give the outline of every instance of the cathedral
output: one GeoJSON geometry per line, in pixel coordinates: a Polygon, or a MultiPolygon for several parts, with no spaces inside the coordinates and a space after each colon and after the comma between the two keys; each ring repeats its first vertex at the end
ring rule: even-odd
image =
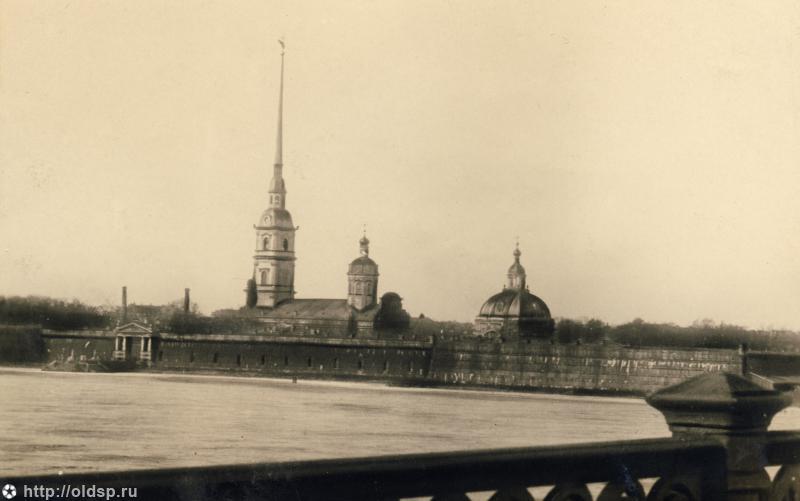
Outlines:
{"type": "Polygon", "coordinates": [[[380,330],[395,330],[408,328],[410,316],[403,310],[401,296],[392,292],[385,293],[378,301],[378,266],[369,255],[369,241],[365,233],[359,241],[359,256],[351,262],[347,274],[347,299],[295,299],[294,277],[295,267],[295,227],[290,213],[286,208],[286,185],[283,176],[282,135],[284,56],[282,52],[281,64],[276,149],[273,173],[268,192],[268,206],[254,226],[256,241],[252,276],[247,289],[247,306],[254,310],[254,317],[266,324],[272,332],[299,335],[305,334],[338,337],[372,337],[380,330]]]}
{"type": "Polygon", "coordinates": [[[520,262],[521,251],[518,244],[513,253],[514,261],[507,273],[507,280],[506,284],[501,292],[492,296],[483,304],[475,321],[475,333],[486,336],[504,339],[515,339],[548,338],[553,334],[554,324],[549,309],[543,300],[531,293],[528,288],[526,271],[520,262]]]}

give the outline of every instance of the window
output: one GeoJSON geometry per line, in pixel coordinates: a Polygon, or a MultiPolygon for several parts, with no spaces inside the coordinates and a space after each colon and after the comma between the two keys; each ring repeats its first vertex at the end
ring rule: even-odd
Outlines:
{"type": "Polygon", "coordinates": [[[312,359],[310,356],[307,360],[307,365],[308,367],[312,367],[312,359]]]}
{"type": "Polygon", "coordinates": [[[236,358],[236,362],[237,366],[241,366],[242,358],[241,354],[237,354],[236,358]]]}
{"type": "Polygon", "coordinates": [[[289,244],[288,239],[284,239],[283,242],[283,249],[284,251],[288,251],[289,247],[289,244]]]}
{"type": "Polygon", "coordinates": [[[260,361],[261,365],[266,365],[266,355],[262,355],[260,361]]]}
{"type": "Polygon", "coordinates": [[[363,368],[363,360],[359,359],[358,362],[358,370],[362,370],[363,368]]]}
{"type": "Polygon", "coordinates": [[[408,371],[409,373],[413,373],[414,368],[413,363],[413,361],[409,361],[408,366],[408,371]]]}
{"type": "Polygon", "coordinates": [[[195,355],[193,351],[191,351],[189,355],[189,362],[192,363],[195,361],[195,355]]]}
{"type": "Polygon", "coordinates": [[[262,243],[262,249],[264,250],[268,250],[270,241],[269,236],[267,236],[263,238],[262,243]]]}
{"type": "Polygon", "coordinates": [[[261,285],[267,285],[268,280],[269,270],[262,270],[261,273],[261,285]]]}
{"type": "Polygon", "coordinates": [[[334,358],[334,368],[337,369],[339,368],[339,360],[338,358],[334,358]]]}
{"type": "Polygon", "coordinates": [[[383,373],[388,372],[389,366],[389,362],[386,360],[384,360],[383,367],[383,373]]]}
{"type": "Polygon", "coordinates": [[[284,356],[284,365],[287,366],[289,365],[289,358],[288,356],[284,356]]]}
{"type": "Polygon", "coordinates": [[[218,353],[214,353],[212,358],[212,362],[214,363],[218,363],[219,359],[219,355],[218,353]]]}

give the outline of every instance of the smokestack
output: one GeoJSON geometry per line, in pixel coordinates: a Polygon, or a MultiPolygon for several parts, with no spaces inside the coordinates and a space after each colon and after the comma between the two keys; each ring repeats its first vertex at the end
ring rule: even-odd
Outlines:
{"type": "Polygon", "coordinates": [[[122,301],[121,320],[123,324],[127,322],[127,287],[123,285],[122,290],[122,301]]]}
{"type": "Polygon", "coordinates": [[[189,313],[190,307],[190,290],[189,288],[185,288],[184,301],[184,303],[183,307],[184,313],[189,313]]]}

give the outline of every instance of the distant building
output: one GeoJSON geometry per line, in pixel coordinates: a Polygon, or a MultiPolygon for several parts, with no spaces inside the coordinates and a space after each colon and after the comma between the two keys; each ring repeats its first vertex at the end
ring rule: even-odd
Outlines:
{"type": "Polygon", "coordinates": [[[521,252],[518,245],[513,252],[514,262],[507,272],[507,282],[502,292],[492,296],[483,304],[475,321],[475,330],[476,334],[492,337],[498,337],[503,339],[548,337],[554,332],[554,322],[551,317],[549,309],[543,300],[531,293],[526,282],[526,272],[520,261],[521,252]]]}
{"type": "Polygon", "coordinates": [[[283,177],[282,136],[283,82],[283,58],[282,54],[276,152],[273,173],[268,192],[268,206],[254,226],[256,241],[253,268],[253,277],[256,293],[255,318],[266,324],[270,332],[288,335],[306,335],[326,337],[373,337],[378,329],[403,329],[408,327],[410,319],[402,307],[402,300],[397,293],[386,293],[378,303],[378,265],[369,256],[369,241],[364,233],[360,241],[360,256],[349,264],[347,297],[342,299],[296,299],[294,286],[295,258],[295,227],[290,213],[286,208],[286,187],[283,177]]]}

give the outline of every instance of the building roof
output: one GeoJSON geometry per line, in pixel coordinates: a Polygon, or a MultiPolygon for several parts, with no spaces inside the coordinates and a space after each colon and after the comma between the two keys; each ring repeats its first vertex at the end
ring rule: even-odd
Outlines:
{"type": "Polygon", "coordinates": [[[378,275],[378,266],[372,259],[365,255],[362,255],[351,262],[349,266],[349,270],[348,274],[369,275],[378,275]]]}
{"type": "Polygon", "coordinates": [[[501,292],[490,297],[481,308],[479,315],[481,317],[517,317],[523,319],[550,319],[551,317],[549,309],[543,300],[532,294],[526,289],[515,289],[507,288],[501,292]]]}
{"type": "Polygon", "coordinates": [[[294,227],[291,215],[288,210],[275,207],[270,207],[263,212],[256,226],[261,228],[268,227],[277,227],[285,229],[294,229],[294,227]]]}
{"type": "Polygon", "coordinates": [[[346,299],[294,299],[280,304],[270,310],[264,310],[262,317],[266,318],[292,320],[296,319],[317,320],[334,320],[349,321],[352,317],[356,320],[371,320],[377,313],[379,309],[377,305],[360,312],[348,305],[346,299]]]}

